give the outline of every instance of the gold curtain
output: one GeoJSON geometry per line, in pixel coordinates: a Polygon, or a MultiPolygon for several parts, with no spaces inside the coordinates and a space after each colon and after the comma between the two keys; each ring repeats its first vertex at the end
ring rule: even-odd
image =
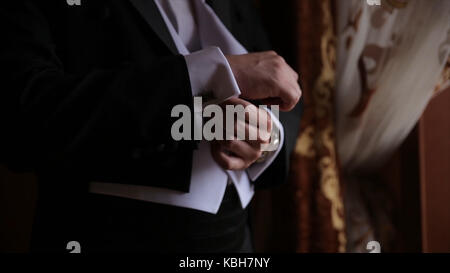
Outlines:
{"type": "Polygon", "coordinates": [[[300,74],[303,93],[304,107],[300,134],[298,138],[295,151],[292,157],[289,183],[275,190],[257,193],[254,203],[254,217],[256,249],[260,251],[332,252],[344,252],[346,248],[346,240],[342,191],[339,175],[336,149],[334,119],[335,70],[336,56],[336,43],[334,15],[334,0],[293,0],[283,3],[283,7],[277,7],[267,1],[261,1],[264,13],[265,21],[276,50],[281,52],[300,74]]]}
{"type": "Polygon", "coordinates": [[[302,85],[304,92],[305,111],[301,123],[301,128],[291,166],[292,172],[291,181],[295,189],[294,201],[297,208],[296,224],[298,227],[297,250],[301,252],[344,252],[346,248],[346,242],[343,201],[337,161],[335,136],[334,115],[336,45],[335,26],[333,16],[333,2],[328,0],[316,1],[298,1],[299,18],[298,23],[299,42],[298,46],[299,70],[302,77],[302,85]]]}

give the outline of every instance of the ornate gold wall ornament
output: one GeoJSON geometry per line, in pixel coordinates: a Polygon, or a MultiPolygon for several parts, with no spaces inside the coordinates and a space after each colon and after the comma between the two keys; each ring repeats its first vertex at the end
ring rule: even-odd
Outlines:
{"type": "Polygon", "coordinates": [[[384,3],[388,4],[390,6],[395,9],[401,9],[405,8],[408,4],[408,0],[384,0],[384,3]]]}
{"type": "Polygon", "coordinates": [[[296,143],[296,145],[295,152],[300,155],[306,157],[311,158],[316,156],[316,153],[314,147],[314,142],[313,138],[315,133],[315,129],[314,126],[310,125],[308,127],[304,129],[302,133],[300,134],[296,143]]]}
{"type": "Polygon", "coordinates": [[[320,179],[321,191],[331,204],[331,218],[333,227],[338,233],[339,251],[344,252],[346,248],[345,223],[344,216],[344,207],[340,187],[340,182],[338,170],[334,132],[334,107],[332,94],[335,89],[335,73],[336,51],[336,38],[334,32],[334,25],[331,13],[330,1],[322,1],[321,6],[323,13],[322,24],[327,28],[321,39],[322,70],[316,82],[313,94],[316,110],[316,114],[319,119],[327,119],[326,126],[317,130],[318,142],[315,144],[322,147],[317,147],[318,151],[323,150],[328,151],[320,158],[318,167],[321,175],[320,179]]]}

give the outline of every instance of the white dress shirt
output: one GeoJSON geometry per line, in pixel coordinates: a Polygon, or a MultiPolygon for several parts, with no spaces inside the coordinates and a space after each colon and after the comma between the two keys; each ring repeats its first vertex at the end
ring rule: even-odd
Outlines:
{"type": "MultiPolygon", "coordinates": [[[[162,16],[180,54],[185,55],[193,96],[201,96],[205,90],[212,90],[215,98],[220,102],[240,95],[240,90],[224,54],[236,55],[248,53],[247,51],[233,36],[223,24],[211,8],[202,0],[154,0],[162,16]]],[[[230,180],[236,188],[243,208],[247,206],[254,194],[254,187],[250,180],[255,181],[273,161],[281,149],[284,136],[283,127],[276,117],[272,115],[272,119],[280,132],[280,144],[277,151],[261,163],[255,163],[246,170],[240,171],[223,170],[212,158],[209,141],[201,141],[198,148],[193,154],[193,159],[190,188],[188,193],[162,188],[146,186],[96,182],[90,183],[90,192],[190,208],[211,213],[217,213],[223,198],[227,184],[230,180]]]]}

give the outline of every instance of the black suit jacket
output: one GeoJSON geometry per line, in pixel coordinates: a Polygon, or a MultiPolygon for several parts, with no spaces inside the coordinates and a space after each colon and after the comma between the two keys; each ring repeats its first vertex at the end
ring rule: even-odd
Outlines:
{"type": "MultiPolygon", "coordinates": [[[[39,211],[47,211],[48,218],[75,215],[90,181],[158,186],[185,192],[189,191],[192,153],[197,144],[192,141],[173,141],[170,132],[173,121],[170,117],[171,108],[178,104],[192,105],[191,87],[184,58],[176,53],[174,44],[153,0],[109,0],[81,1],[81,6],[70,6],[63,0],[13,0],[0,4],[0,32],[3,37],[0,50],[1,104],[1,122],[4,129],[1,144],[1,159],[16,170],[34,170],[39,176],[39,211]]],[[[220,18],[239,41],[251,52],[271,49],[256,12],[250,0],[214,0],[209,2],[220,18]]],[[[286,144],[275,161],[255,184],[258,189],[283,182],[286,178],[289,155],[294,146],[300,115],[297,111],[280,115],[286,132],[286,144]]]]}
{"type": "MultiPolygon", "coordinates": [[[[73,180],[78,188],[91,180],[158,186],[187,192],[189,188],[192,154],[196,142],[172,140],[170,132],[171,124],[170,111],[174,105],[181,104],[191,105],[192,101],[188,74],[184,58],[176,53],[175,45],[153,1],[143,0],[109,0],[81,1],[81,6],[71,6],[62,0],[41,1],[15,0],[2,4],[0,11],[2,35],[6,36],[1,46],[0,63],[2,86],[2,117],[7,140],[2,141],[2,158],[12,166],[34,170],[42,176],[59,180],[67,188],[69,183],[63,180],[73,180]]],[[[255,10],[247,0],[216,0],[209,2],[225,24],[235,36],[250,52],[266,50],[270,47],[255,10]]],[[[258,188],[284,181],[288,155],[295,139],[299,114],[295,112],[280,117],[287,131],[287,141],[282,153],[274,164],[256,184],[258,188]]]]}
{"type": "MultiPolygon", "coordinates": [[[[2,128],[0,160],[16,170],[33,170],[39,177],[39,194],[33,236],[35,244],[47,248],[64,249],[68,239],[77,238],[86,221],[89,181],[98,181],[163,187],[185,192],[189,191],[192,153],[197,143],[190,141],[174,142],[170,133],[172,122],[170,113],[173,106],[179,104],[192,105],[192,98],[188,72],[184,58],[176,53],[174,44],[153,0],[109,0],[81,1],[81,6],[69,6],[65,0],[13,0],[0,4],[0,33],[3,37],[0,50],[0,119],[2,128]]],[[[256,12],[250,0],[214,0],[209,2],[220,18],[235,36],[250,52],[266,50],[270,47],[256,12]]],[[[297,110],[280,114],[284,126],[286,139],[283,149],[272,164],[255,183],[257,188],[267,187],[286,181],[289,155],[295,145],[300,115],[297,110]]]]}

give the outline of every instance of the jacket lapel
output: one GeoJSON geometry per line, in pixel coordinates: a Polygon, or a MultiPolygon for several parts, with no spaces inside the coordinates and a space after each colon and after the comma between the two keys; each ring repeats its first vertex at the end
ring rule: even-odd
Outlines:
{"type": "Polygon", "coordinates": [[[230,5],[230,1],[228,0],[206,0],[206,3],[211,6],[211,7],[215,12],[217,15],[221,20],[226,27],[231,31],[231,18],[230,5]]]}
{"type": "Polygon", "coordinates": [[[129,0],[137,10],[151,28],[159,37],[170,50],[174,54],[179,54],[175,44],[165,23],[156,5],[153,0],[129,0]]]}
{"type": "MultiPolygon", "coordinates": [[[[170,50],[174,54],[179,54],[175,44],[165,23],[156,5],[153,0],[129,0],[132,4],[137,10],[151,28],[159,37],[170,50]]],[[[229,0],[207,0],[206,2],[209,4],[228,29],[231,30],[231,24],[230,9],[229,0]]]]}

